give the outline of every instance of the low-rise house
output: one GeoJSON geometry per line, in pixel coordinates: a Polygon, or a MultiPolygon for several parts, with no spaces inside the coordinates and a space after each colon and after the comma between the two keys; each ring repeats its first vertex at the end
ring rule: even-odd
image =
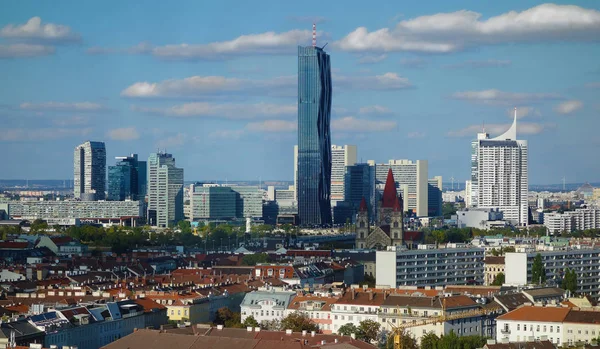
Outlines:
{"type": "Polygon", "coordinates": [[[387,294],[384,290],[372,289],[363,289],[351,288],[331,306],[332,327],[333,333],[337,333],[340,327],[349,323],[359,326],[361,321],[368,320],[378,321],[378,313],[380,308],[384,301],[387,294]]]}
{"type": "Polygon", "coordinates": [[[291,302],[297,293],[292,292],[281,291],[254,291],[246,294],[240,306],[241,310],[241,321],[243,322],[247,317],[252,316],[260,323],[264,321],[280,320],[285,317],[285,312],[291,302]]]}
{"type": "Polygon", "coordinates": [[[289,304],[284,316],[286,316],[294,312],[301,312],[306,314],[312,321],[318,325],[322,333],[329,334],[333,333],[333,321],[331,315],[331,305],[337,301],[338,297],[330,296],[296,295],[289,304]]]}
{"type": "Polygon", "coordinates": [[[531,339],[538,340],[544,336],[558,347],[564,343],[563,337],[564,329],[563,323],[570,309],[561,307],[546,307],[524,306],[505,314],[501,315],[496,319],[497,325],[496,340],[499,342],[506,340],[513,342],[531,341],[531,339]]]}
{"type": "Polygon", "coordinates": [[[505,274],[505,260],[504,256],[487,256],[484,260],[484,284],[487,285],[492,285],[492,284],[496,278],[500,273],[505,274]]]}
{"type": "Polygon", "coordinates": [[[538,303],[543,305],[548,304],[558,304],[564,299],[565,291],[559,288],[553,287],[548,287],[544,288],[526,289],[521,292],[534,304],[538,303]]]}

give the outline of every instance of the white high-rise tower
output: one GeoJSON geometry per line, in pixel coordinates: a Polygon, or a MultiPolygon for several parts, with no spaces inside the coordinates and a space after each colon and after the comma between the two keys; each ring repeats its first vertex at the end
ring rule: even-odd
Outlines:
{"type": "Polygon", "coordinates": [[[472,141],[471,165],[470,206],[482,208],[498,208],[504,213],[504,219],[516,225],[523,226],[528,225],[528,150],[527,141],[517,139],[517,115],[515,107],[514,119],[510,128],[504,134],[491,139],[485,130],[477,135],[477,140],[472,141]]]}
{"type": "Polygon", "coordinates": [[[150,154],[147,164],[147,187],[148,202],[147,213],[148,221],[151,226],[162,227],[168,227],[177,224],[179,221],[184,219],[183,208],[183,197],[184,169],[175,167],[175,159],[171,154],[158,152],[150,154]]]}
{"type": "Polygon", "coordinates": [[[346,167],[356,164],[357,160],[357,147],[354,145],[348,145],[342,146],[332,145],[331,147],[332,153],[331,186],[331,194],[330,199],[333,207],[337,201],[344,201],[344,191],[346,167]]]}

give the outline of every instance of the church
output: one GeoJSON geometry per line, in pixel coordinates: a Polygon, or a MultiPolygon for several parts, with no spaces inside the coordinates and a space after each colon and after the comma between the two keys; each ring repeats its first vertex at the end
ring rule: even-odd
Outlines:
{"type": "Polygon", "coordinates": [[[365,198],[362,199],[356,221],[356,248],[363,249],[375,249],[379,250],[384,249],[388,246],[406,246],[411,248],[421,241],[423,236],[422,232],[405,232],[403,221],[403,202],[402,197],[398,195],[392,170],[390,167],[387,177],[382,197],[378,209],[378,214],[375,220],[376,224],[372,229],[370,225],[369,210],[365,198]]]}

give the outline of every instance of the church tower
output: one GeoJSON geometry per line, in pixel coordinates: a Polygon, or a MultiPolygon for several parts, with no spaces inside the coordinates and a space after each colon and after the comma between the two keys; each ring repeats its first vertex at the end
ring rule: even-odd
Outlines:
{"type": "Polygon", "coordinates": [[[366,244],[366,240],[369,234],[369,224],[368,207],[365,198],[363,197],[360,204],[359,211],[357,214],[356,225],[356,248],[362,249],[363,248],[367,248],[366,244]]]}
{"type": "Polygon", "coordinates": [[[399,246],[403,245],[403,213],[402,200],[398,195],[392,170],[390,167],[388,173],[379,211],[379,225],[385,230],[389,230],[389,237],[393,246],[399,246]]]}

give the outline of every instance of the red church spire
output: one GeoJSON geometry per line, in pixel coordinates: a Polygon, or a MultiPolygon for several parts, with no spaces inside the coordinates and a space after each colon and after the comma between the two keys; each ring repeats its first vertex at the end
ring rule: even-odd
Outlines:
{"type": "Polygon", "coordinates": [[[364,196],[363,196],[360,204],[359,211],[360,212],[367,212],[368,210],[368,208],[366,200],[364,196]]]}
{"type": "Polygon", "coordinates": [[[398,198],[395,181],[393,175],[392,170],[390,167],[387,177],[385,187],[383,192],[382,203],[381,208],[395,208],[399,205],[398,198]]]}

